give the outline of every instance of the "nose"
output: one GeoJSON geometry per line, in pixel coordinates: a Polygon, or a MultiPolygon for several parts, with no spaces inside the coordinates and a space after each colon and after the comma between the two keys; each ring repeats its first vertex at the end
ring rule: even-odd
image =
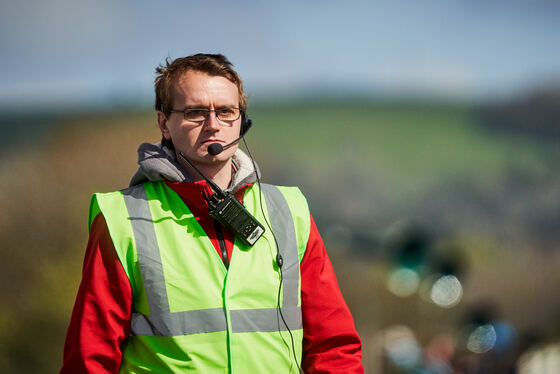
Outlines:
{"type": "Polygon", "coordinates": [[[205,126],[209,129],[215,131],[219,130],[221,126],[215,112],[211,110],[206,118],[205,122],[205,126]]]}

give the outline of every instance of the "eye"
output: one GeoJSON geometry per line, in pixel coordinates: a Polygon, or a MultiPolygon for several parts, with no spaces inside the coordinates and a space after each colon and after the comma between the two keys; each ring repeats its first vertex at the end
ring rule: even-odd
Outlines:
{"type": "Polygon", "coordinates": [[[216,110],[216,114],[219,119],[223,121],[234,121],[239,118],[239,109],[235,108],[222,108],[216,110]]]}
{"type": "Polygon", "coordinates": [[[204,117],[207,115],[208,111],[207,109],[189,109],[185,111],[185,115],[189,117],[204,117]]]}
{"type": "Polygon", "coordinates": [[[220,115],[234,115],[235,113],[233,109],[228,108],[224,108],[222,109],[218,109],[217,112],[220,115]]]}

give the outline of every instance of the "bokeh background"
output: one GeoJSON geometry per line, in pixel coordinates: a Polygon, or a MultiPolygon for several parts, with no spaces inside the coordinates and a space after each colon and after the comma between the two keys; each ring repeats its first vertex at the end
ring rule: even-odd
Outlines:
{"type": "Polygon", "coordinates": [[[0,252],[0,367],[6,373],[55,373],[61,365],[65,334],[79,282],[87,234],[87,211],[91,193],[125,188],[136,167],[136,147],[142,142],[160,140],[152,108],[154,68],[166,59],[201,52],[226,54],[244,79],[250,99],[249,113],[256,124],[246,138],[267,182],[301,187],[306,194],[363,342],[364,364],[368,373],[560,373],[560,69],[560,4],[556,1],[329,1],[216,1],[209,3],[185,1],[3,1],[0,10],[0,186],[0,252]]]}

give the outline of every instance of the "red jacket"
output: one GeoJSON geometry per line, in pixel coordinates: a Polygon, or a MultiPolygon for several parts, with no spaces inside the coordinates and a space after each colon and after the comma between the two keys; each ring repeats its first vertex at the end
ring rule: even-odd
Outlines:
{"type": "MultiPolygon", "coordinates": [[[[92,223],[84,261],[82,278],[67,334],[64,352],[64,361],[61,373],[117,373],[120,367],[124,345],[129,334],[132,309],[132,290],[126,274],[117,256],[103,216],[99,214],[92,223]]],[[[361,361],[361,341],[355,329],[352,317],[339,289],[333,269],[315,224],[311,217],[311,228],[306,250],[301,266],[301,294],[303,325],[303,357],[302,368],[307,373],[364,373],[361,361]]],[[[211,192],[205,181],[191,183],[166,182],[185,202],[211,240],[216,250],[221,254],[213,219],[209,216],[202,190],[211,192]]],[[[223,229],[229,259],[233,249],[233,235],[223,229]]],[[[236,191],[236,197],[240,200],[247,185],[236,191]]]]}

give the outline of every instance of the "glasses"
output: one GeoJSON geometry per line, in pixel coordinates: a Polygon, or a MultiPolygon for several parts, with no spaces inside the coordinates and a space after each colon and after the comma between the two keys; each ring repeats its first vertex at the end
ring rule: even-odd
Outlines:
{"type": "Polygon", "coordinates": [[[195,122],[203,122],[207,119],[210,114],[210,112],[214,112],[218,120],[225,122],[229,122],[237,120],[240,116],[241,113],[239,108],[225,108],[213,110],[205,109],[200,109],[196,108],[190,109],[188,108],[183,110],[170,110],[170,113],[183,113],[184,119],[188,121],[195,122]]]}

